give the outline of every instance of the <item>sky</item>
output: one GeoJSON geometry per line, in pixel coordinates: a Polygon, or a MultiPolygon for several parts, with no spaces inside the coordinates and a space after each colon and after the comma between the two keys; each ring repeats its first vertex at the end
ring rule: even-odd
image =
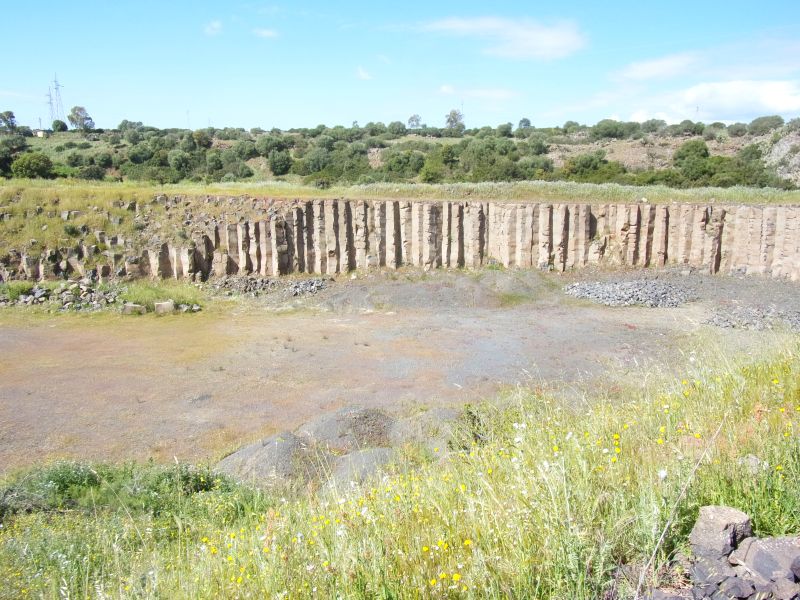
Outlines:
{"type": "Polygon", "coordinates": [[[429,126],[444,126],[445,115],[454,108],[462,111],[467,128],[529,119],[534,126],[560,125],[569,119],[590,125],[602,119],[747,122],[764,114],[779,114],[788,119],[800,115],[800,0],[636,1],[498,1],[310,2],[105,0],[64,2],[34,0],[24,3],[7,1],[0,50],[5,58],[0,74],[0,110],[13,110],[20,125],[49,126],[51,119],[46,95],[57,73],[65,113],[74,105],[84,106],[99,127],[115,127],[124,119],[164,128],[242,127],[281,128],[408,120],[415,113],[429,126]]]}

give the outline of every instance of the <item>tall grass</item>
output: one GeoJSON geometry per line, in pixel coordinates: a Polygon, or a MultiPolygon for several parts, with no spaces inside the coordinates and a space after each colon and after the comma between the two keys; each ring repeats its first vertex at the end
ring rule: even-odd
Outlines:
{"type": "Polygon", "coordinates": [[[124,301],[142,305],[147,307],[149,311],[154,310],[154,303],[173,300],[176,305],[184,304],[191,305],[195,304],[202,305],[207,296],[200,288],[190,283],[167,280],[138,280],[124,284],[120,290],[120,296],[124,301]]]}
{"type": "Polygon", "coordinates": [[[434,453],[420,468],[398,467],[384,477],[362,486],[303,494],[295,498],[236,485],[205,470],[182,467],[60,465],[15,476],[0,491],[5,512],[0,538],[1,597],[191,598],[252,597],[301,598],[627,598],[637,583],[619,575],[618,566],[642,566],[653,550],[684,482],[705,449],[709,449],[645,580],[652,584],[665,576],[664,564],[683,543],[701,504],[726,503],[752,514],[758,535],[800,531],[800,455],[796,430],[800,425],[800,348],[792,348],[760,363],[712,371],[705,369],[641,396],[593,398],[573,406],[520,389],[512,393],[501,408],[490,405],[469,409],[469,426],[457,432],[449,454],[434,453]],[[741,458],[752,454],[762,462],[753,473],[741,464],[741,458]]]}
{"type": "Polygon", "coordinates": [[[297,182],[275,181],[200,184],[187,182],[171,185],[159,185],[136,182],[111,183],[105,182],[22,180],[0,181],[0,206],[4,206],[10,198],[22,195],[44,201],[56,195],[66,201],[75,199],[79,202],[113,200],[148,200],[155,194],[215,195],[286,198],[338,197],[379,198],[413,198],[455,200],[479,199],[584,202],[635,202],[645,198],[651,202],[703,202],[762,204],[795,204],[800,202],[800,190],[787,191],[770,188],[751,188],[747,187],[678,189],[661,186],[630,186],[610,183],[598,184],[557,181],[492,182],[432,184],[404,183],[377,183],[361,185],[336,186],[323,190],[297,182]]]}

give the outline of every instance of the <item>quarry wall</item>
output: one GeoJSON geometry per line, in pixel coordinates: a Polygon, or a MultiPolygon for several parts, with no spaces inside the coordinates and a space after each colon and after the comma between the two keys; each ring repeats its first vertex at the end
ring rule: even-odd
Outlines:
{"type": "MultiPolygon", "coordinates": [[[[205,279],[213,276],[248,274],[267,277],[295,273],[330,275],[349,271],[414,266],[429,269],[444,267],[476,268],[498,263],[506,267],[564,270],[602,264],[653,267],[684,264],[709,273],[764,275],[779,278],[800,279],[800,206],[732,206],[685,204],[594,204],[487,201],[432,201],[319,199],[287,201],[253,201],[256,216],[232,216],[200,225],[185,244],[160,243],[133,254],[112,248],[106,264],[97,263],[101,276],[205,279]]],[[[21,270],[31,278],[46,278],[62,270],[81,270],[80,259],[52,255],[22,258],[21,270]]],[[[182,197],[160,199],[178,206],[182,197]]]]}

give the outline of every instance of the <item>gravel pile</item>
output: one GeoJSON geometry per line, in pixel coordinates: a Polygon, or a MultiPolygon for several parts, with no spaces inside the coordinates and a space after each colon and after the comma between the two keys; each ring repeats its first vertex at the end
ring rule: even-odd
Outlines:
{"type": "Polygon", "coordinates": [[[800,311],[794,310],[782,310],[773,305],[767,306],[731,306],[718,309],[704,323],[724,328],[751,330],[760,331],[769,330],[779,327],[787,327],[793,331],[800,332],[800,311]]]}
{"type": "Polygon", "coordinates": [[[262,293],[271,292],[281,287],[282,283],[277,280],[247,276],[237,277],[227,276],[215,279],[212,285],[214,290],[225,293],[229,295],[238,294],[247,294],[256,297],[262,293]]]}
{"type": "Polygon", "coordinates": [[[658,307],[676,307],[695,299],[695,294],[690,288],[654,279],[638,279],[636,280],[605,282],[579,282],[566,286],[565,293],[576,298],[587,299],[608,306],[627,306],[640,305],[653,308],[658,307]]]}
{"type": "Polygon", "coordinates": [[[326,280],[318,278],[316,279],[312,279],[293,282],[288,286],[289,293],[293,296],[301,296],[310,294],[314,294],[326,287],[326,280]]]}

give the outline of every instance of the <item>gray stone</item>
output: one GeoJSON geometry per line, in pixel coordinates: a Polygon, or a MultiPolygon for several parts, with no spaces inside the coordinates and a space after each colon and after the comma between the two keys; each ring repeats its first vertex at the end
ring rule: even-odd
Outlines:
{"type": "Polygon", "coordinates": [[[378,409],[358,407],[346,407],[334,413],[322,415],[302,425],[297,431],[298,435],[304,436],[315,443],[328,448],[337,453],[345,453],[364,448],[391,446],[390,433],[394,419],[378,409]]]}
{"type": "Polygon", "coordinates": [[[750,519],[745,513],[734,508],[722,506],[705,506],[700,508],[700,513],[690,535],[689,540],[693,553],[697,556],[717,559],[728,556],[741,540],[752,535],[752,527],[750,519]]]}
{"type": "Polygon", "coordinates": [[[289,432],[282,432],[240,449],[223,459],[216,465],[215,470],[239,480],[247,481],[264,486],[307,482],[319,476],[325,468],[328,458],[325,454],[320,452],[306,440],[289,432]]]}
{"type": "Polygon", "coordinates": [[[747,537],[739,543],[736,549],[729,555],[728,560],[731,565],[744,565],[748,551],[753,542],[757,541],[757,538],[753,537],[747,537]]]}
{"type": "Polygon", "coordinates": [[[792,568],[800,556],[800,537],[777,537],[756,540],[750,544],[744,557],[744,566],[763,577],[776,581],[780,579],[786,579],[793,582],[796,577],[792,568]]]}
{"type": "Polygon", "coordinates": [[[122,308],[122,314],[126,315],[139,314],[144,314],[148,311],[145,306],[133,303],[125,303],[122,308]]]}
{"type": "Polygon", "coordinates": [[[448,442],[452,439],[453,428],[463,412],[461,410],[449,408],[432,408],[408,417],[395,421],[391,426],[389,433],[390,446],[399,446],[409,443],[422,445],[432,450],[438,447],[442,452],[448,446],[448,442]]]}
{"type": "Polygon", "coordinates": [[[735,598],[747,598],[756,591],[754,585],[748,580],[737,577],[730,577],[720,584],[719,588],[722,593],[735,598]]]}
{"type": "Polygon", "coordinates": [[[374,476],[394,459],[394,451],[390,448],[370,448],[351,453],[340,457],[336,461],[329,482],[331,487],[340,487],[363,482],[369,478],[374,476]]]}
{"type": "Polygon", "coordinates": [[[779,579],[771,586],[770,590],[775,600],[797,600],[800,596],[800,586],[796,583],[792,582],[787,579],[779,579]]]}
{"type": "Polygon", "coordinates": [[[697,583],[718,585],[727,579],[736,576],[736,572],[723,560],[704,557],[698,557],[692,565],[690,572],[693,581],[697,583]]]}
{"type": "Polygon", "coordinates": [[[154,303],[154,310],[156,314],[172,314],[175,310],[175,304],[173,300],[166,300],[168,301],[154,303]]]}

